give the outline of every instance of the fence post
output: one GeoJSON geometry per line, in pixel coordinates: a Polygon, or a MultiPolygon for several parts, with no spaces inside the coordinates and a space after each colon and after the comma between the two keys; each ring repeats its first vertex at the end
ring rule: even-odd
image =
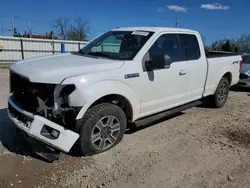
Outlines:
{"type": "Polygon", "coordinates": [[[78,44],[78,50],[82,49],[81,48],[80,45],[80,41],[78,44]]]}
{"type": "Polygon", "coordinates": [[[23,39],[20,39],[21,46],[21,50],[22,60],[24,60],[24,52],[23,43],[23,39]]]}
{"type": "Polygon", "coordinates": [[[55,54],[55,43],[53,39],[52,44],[52,54],[55,54]]]}

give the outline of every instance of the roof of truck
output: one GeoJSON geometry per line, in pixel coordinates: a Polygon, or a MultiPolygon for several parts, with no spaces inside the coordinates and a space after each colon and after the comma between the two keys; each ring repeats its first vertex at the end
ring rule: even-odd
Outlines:
{"type": "Polygon", "coordinates": [[[137,30],[144,31],[159,32],[166,31],[181,32],[197,32],[189,29],[174,28],[164,27],[119,27],[114,29],[112,30],[115,31],[133,31],[137,30]]]}

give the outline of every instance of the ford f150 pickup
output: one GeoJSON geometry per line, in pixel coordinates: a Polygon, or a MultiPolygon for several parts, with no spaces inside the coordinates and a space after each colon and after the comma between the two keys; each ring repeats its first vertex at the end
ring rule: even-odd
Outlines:
{"type": "Polygon", "coordinates": [[[67,152],[75,145],[82,154],[86,156],[103,152],[117,145],[121,140],[127,128],[127,124],[135,125],[152,118],[157,118],[198,105],[201,101],[216,107],[222,107],[227,99],[230,86],[237,84],[239,80],[239,73],[242,59],[240,55],[230,54],[218,54],[211,52],[205,52],[203,43],[200,34],[196,31],[174,28],[148,27],[134,27],[130,28],[117,28],[100,35],[85,46],[78,52],[42,57],[20,61],[10,66],[10,90],[11,94],[8,100],[8,113],[11,120],[21,129],[34,139],[56,149],[67,152]]]}

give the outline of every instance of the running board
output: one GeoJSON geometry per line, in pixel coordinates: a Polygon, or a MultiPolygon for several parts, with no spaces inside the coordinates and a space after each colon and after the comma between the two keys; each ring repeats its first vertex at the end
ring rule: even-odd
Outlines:
{"type": "Polygon", "coordinates": [[[198,101],[193,102],[189,103],[186,104],[175,108],[173,108],[169,110],[161,112],[160,113],[149,116],[146,117],[135,121],[136,126],[140,126],[147,125],[154,122],[173,115],[177,113],[193,107],[201,105],[203,102],[198,100],[198,101]]]}

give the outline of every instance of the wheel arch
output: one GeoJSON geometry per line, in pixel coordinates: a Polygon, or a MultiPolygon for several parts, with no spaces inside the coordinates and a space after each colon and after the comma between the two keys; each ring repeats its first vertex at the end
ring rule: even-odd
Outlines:
{"type": "Polygon", "coordinates": [[[232,73],[228,71],[229,72],[227,72],[221,77],[224,78],[228,79],[229,83],[230,86],[232,82],[232,73]]]}
{"type": "Polygon", "coordinates": [[[222,76],[218,79],[214,89],[212,93],[213,94],[215,94],[217,88],[222,78],[224,78],[228,79],[229,83],[230,86],[232,82],[232,73],[229,71],[224,71],[222,75],[221,73],[222,76]]]}
{"type": "Polygon", "coordinates": [[[120,107],[124,112],[126,116],[128,121],[131,121],[133,118],[133,109],[131,104],[129,100],[125,97],[119,94],[108,94],[96,100],[88,109],[96,105],[103,103],[111,103],[116,105],[120,107]]]}
{"type": "Polygon", "coordinates": [[[132,88],[125,84],[121,82],[115,81],[102,81],[86,89],[85,94],[87,98],[86,102],[87,101],[84,105],[80,110],[76,118],[77,120],[82,118],[86,111],[90,108],[98,104],[108,102],[116,105],[122,108],[126,115],[129,121],[133,122],[133,121],[139,117],[140,113],[140,101],[139,97],[132,88]]]}

